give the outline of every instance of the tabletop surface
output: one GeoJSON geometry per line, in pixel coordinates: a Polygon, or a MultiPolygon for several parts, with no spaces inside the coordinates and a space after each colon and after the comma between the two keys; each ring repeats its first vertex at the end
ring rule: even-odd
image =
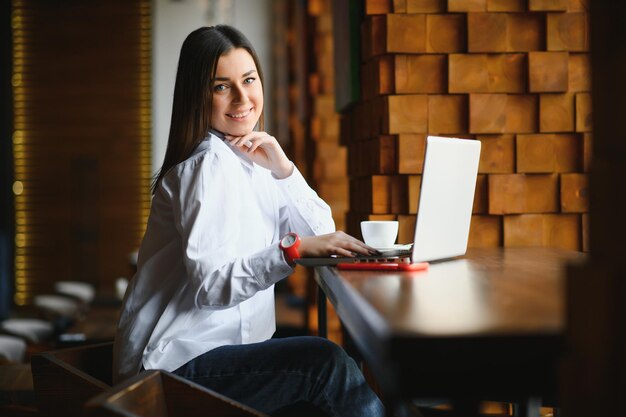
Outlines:
{"type": "Polygon", "coordinates": [[[431,264],[427,272],[402,273],[371,271],[339,271],[330,268],[331,274],[337,274],[348,293],[359,295],[355,301],[373,321],[372,325],[381,326],[394,333],[419,335],[424,337],[507,334],[512,333],[551,333],[561,331],[564,325],[565,267],[567,262],[585,258],[582,253],[546,248],[501,248],[497,249],[472,249],[463,258],[431,264]]]}

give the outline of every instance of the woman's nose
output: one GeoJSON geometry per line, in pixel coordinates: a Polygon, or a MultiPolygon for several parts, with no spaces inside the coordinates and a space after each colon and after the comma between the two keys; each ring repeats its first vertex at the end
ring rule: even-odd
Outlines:
{"type": "Polygon", "coordinates": [[[236,86],[232,88],[233,96],[233,102],[236,103],[244,103],[247,101],[248,97],[246,91],[241,87],[243,86],[236,86]]]}

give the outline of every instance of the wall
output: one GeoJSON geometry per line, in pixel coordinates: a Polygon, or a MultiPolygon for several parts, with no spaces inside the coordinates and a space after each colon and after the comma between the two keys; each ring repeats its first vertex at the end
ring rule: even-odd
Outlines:
{"type": "Polygon", "coordinates": [[[483,144],[470,237],[470,246],[550,246],[574,249],[587,248],[587,176],[591,144],[591,112],[587,4],[580,0],[367,0],[363,3],[366,14],[361,31],[362,68],[361,99],[344,120],[342,136],[349,142],[349,172],[351,179],[351,196],[348,229],[359,236],[358,223],[364,219],[397,219],[401,222],[399,242],[412,240],[426,134],[479,139],[483,144]]]}
{"type": "Polygon", "coordinates": [[[54,281],[73,280],[91,282],[102,293],[112,292],[114,279],[128,272],[127,254],[137,246],[143,233],[149,204],[150,110],[150,3],[146,0],[136,0],[112,4],[104,0],[85,2],[70,0],[51,2],[36,0],[13,0],[12,5],[12,44],[13,130],[11,135],[14,164],[15,222],[15,304],[28,304],[34,295],[53,291],[54,281]]]}

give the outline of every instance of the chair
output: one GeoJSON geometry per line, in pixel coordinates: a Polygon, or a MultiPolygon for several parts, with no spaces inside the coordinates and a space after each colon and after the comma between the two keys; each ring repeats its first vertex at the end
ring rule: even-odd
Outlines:
{"type": "Polygon", "coordinates": [[[43,320],[31,318],[11,318],[5,320],[0,323],[0,330],[8,334],[20,337],[31,343],[41,343],[50,338],[54,332],[54,326],[51,322],[43,320]]]}
{"type": "Polygon", "coordinates": [[[78,315],[81,309],[80,302],[75,299],[76,298],[61,295],[51,294],[44,294],[42,295],[38,295],[33,298],[33,304],[45,317],[53,320],[58,318],[73,319],[78,315]]]}
{"type": "Polygon", "coordinates": [[[0,365],[0,416],[7,416],[13,415],[13,411],[20,410],[25,413],[18,415],[35,415],[36,410],[35,405],[35,398],[30,364],[22,363],[6,363],[0,365]]]}
{"type": "Polygon", "coordinates": [[[0,335],[0,364],[4,362],[15,363],[20,363],[24,358],[26,350],[26,342],[22,338],[14,336],[8,335],[0,335]]]}
{"type": "Polygon", "coordinates": [[[82,415],[82,406],[87,400],[111,387],[112,381],[112,366],[113,342],[104,343],[70,348],[33,355],[31,362],[34,386],[38,405],[41,412],[48,416],[58,416],[69,417],[82,415]]]}
{"type": "Polygon", "coordinates": [[[169,417],[194,417],[198,416],[207,417],[215,416],[224,417],[267,416],[202,386],[165,371],[152,370],[143,372],[108,391],[88,401],[85,407],[86,415],[95,417],[132,416],[169,417]]]}
{"type": "Polygon", "coordinates": [[[60,294],[73,297],[80,300],[83,304],[90,304],[93,300],[95,296],[95,290],[94,286],[90,284],[85,282],[75,281],[59,281],[54,284],[55,291],[60,294]]]}

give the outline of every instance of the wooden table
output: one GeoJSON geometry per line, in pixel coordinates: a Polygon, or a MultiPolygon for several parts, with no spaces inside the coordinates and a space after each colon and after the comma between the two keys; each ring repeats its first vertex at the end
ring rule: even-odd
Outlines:
{"type": "MultiPolygon", "coordinates": [[[[470,249],[466,256],[453,260],[431,264],[427,272],[405,273],[362,271],[340,271],[332,267],[320,267],[316,269],[322,304],[329,298],[346,329],[376,377],[385,395],[393,403],[400,399],[437,397],[451,398],[466,402],[482,399],[513,399],[537,397],[553,400],[556,392],[559,358],[562,352],[565,315],[565,266],[568,262],[583,261],[582,253],[543,248],[470,249]]],[[[320,324],[324,321],[325,308],[321,308],[320,324]]]]}

